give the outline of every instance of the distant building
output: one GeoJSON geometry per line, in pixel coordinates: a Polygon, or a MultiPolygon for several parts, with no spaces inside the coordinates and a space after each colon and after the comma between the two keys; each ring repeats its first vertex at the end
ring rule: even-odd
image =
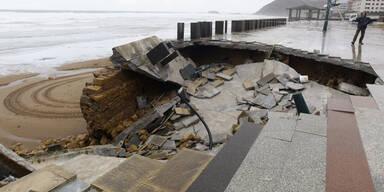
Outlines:
{"type": "Polygon", "coordinates": [[[352,7],[352,11],[357,12],[362,12],[364,11],[368,13],[377,13],[384,12],[384,0],[353,0],[352,7]]]}

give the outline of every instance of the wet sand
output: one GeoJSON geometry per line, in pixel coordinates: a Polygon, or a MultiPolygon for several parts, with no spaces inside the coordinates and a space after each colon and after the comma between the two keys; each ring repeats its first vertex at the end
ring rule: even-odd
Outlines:
{"type": "Polygon", "coordinates": [[[83,69],[96,68],[101,68],[106,67],[112,65],[112,64],[109,60],[109,58],[104,58],[100,59],[92,60],[87,61],[65,64],[56,68],[57,70],[62,71],[66,71],[83,69]]]}
{"type": "Polygon", "coordinates": [[[0,76],[0,87],[3,86],[5,86],[13,82],[24,79],[32,77],[39,75],[40,74],[34,73],[31,73],[27,74],[22,74],[14,75],[4,76],[0,76]]]}
{"type": "MultiPolygon", "coordinates": [[[[36,147],[40,144],[41,140],[61,138],[69,136],[75,136],[79,134],[86,133],[86,123],[82,116],[80,108],[80,99],[85,83],[93,79],[92,72],[77,73],[77,75],[74,70],[70,75],[62,76],[52,79],[42,78],[38,77],[24,80],[19,84],[12,86],[0,87],[0,143],[9,147],[17,143],[22,143],[22,148],[31,149],[36,147]]],[[[63,66],[62,70],[96,68],[101,68],[110,65],[109,61],[105,59],[69,64],[63,66]]],[[[25,77],[31,76],[20,76],[20,78],[25,77]]],[[[15,79],[13,76],[8,79],[15,79]]]]}

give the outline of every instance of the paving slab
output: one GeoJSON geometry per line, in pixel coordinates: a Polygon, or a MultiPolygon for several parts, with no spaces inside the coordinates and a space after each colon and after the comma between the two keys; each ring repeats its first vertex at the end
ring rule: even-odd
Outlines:
{"type": "Polygon", "coordinates": [[[54,165],[49,166],[44,168],[36,171],[24,177],[1,188],[0,191],[8,192],[35,191],[51,191],[60,187],[76,178],[76,175],[58,166],[54,165]]]}
{"type": "Polygon", "coordinates": [[[133,190],[148,179],[151,175],[152,176],[164,166],[164,164],[154,160],[137,155],[133,155],[118,166],[99,178],[93,183],[92,182],[92,187],[103,191],[116,192],[123,192],[133,190]]]}
{"type": "Polygon", "coordinates": [[[346,99],[344,102],[336,101],[330,98],[328,106],[328,110],[327,157],[326,180],[327,192],[350,191],[350,192],[367,191],[375,191],[365,152],[362,142],[354,113],[349,111],[344,111],[338,110],[340,107],[345,109],[348,108],[352,108],[352,103],[346,99]],[[342,103],[349,106],[341,106],[342,103]]]}
{"type": "MultiPolygon", "coordinates": [[[[290,141],[286,141],[269,137],[267,124],[263,129],[258,138],[251,148],[247,156],[232,179],[225,192],[236,191],[269,191],[273,192],[278,191],[325,191],[326,169],[326,149],[327,139],[325,136],[293,130],[293,135],[290,141]]],[[[293,114],[286,113],[270,112],[269,115],[270,118],[269,123],[284,120],[291,120],[295,121],[297,117],[293,114]]],[[[309,117],[308,121],[315,121],[309,117]]]]}
{"type": "Polygon", "coordinates": [[[226,143],[224,147],[214,158],[190,187],[188,191],[192,192],[196,191],[203,192],[220,192],[224,191],[234,175],[246,156],[250,148],[254,142],[257,138],[263,126],[257,124],[245,122],[241,127],[237,133],[226,143]]]}
{"type": "Polygon", "coordinates": [[[360,108],[356,110],[355,114],[359,129],[362,141],[365,151],[376,191],[384,191],[384,145],[383,141],[384,135],[384,126],[383,121],[384,113],[376,109],[360,108]]]}
{"type": "Polygon", "coordinates": [[[95,181],[95,180],[116,167],[125,160],[124,158],[108,157],[96,155],[87,155],[83,154],[76,157],[68,161],[61,165],[59,166],[76,174],[78,179],[79,179],[89,184],[90,184],[95,181]]]}
{"type": "Polygon", "coordinates": [[[269,112],[270,119],[263,130],[263,136],[266,136],[272,138],[290,142],[292,141],[292,137],[294,133],[296,125],[296,117],[293,117],[292,114],[284,113],[269,112]]]}
{"type": "Polygon", "coordinates": [[[384,86],[380,85],[372,85],[368,84],[367,86],[372,96],[376,102],[378,106],[381,111],[384,111],[384,86]]]}
{"type": "Polygon", "coordinates": [[[188,149],[184,149],[166,163],[167,164],[161,168],[157,174],[148,181],[145,184],[157,189],[161,189],[161,191],[173,192],[177,192],[186,191],[193,182],[200,174],[213,158],[213,156],[200,152],[188,149]]]}
{"type": "Polygon", "coordinates": [[[373,97],[357,96],[350,96],[351,101],[354,108],[363,108],[378,109],[378,107],[373,97]]]}

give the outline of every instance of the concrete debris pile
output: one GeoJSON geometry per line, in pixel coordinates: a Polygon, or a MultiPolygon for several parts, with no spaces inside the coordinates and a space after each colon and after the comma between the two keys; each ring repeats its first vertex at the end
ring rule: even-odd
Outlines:
{"type": "Polygon", "coordinates": [[[292,94],[300,92],[305,89],[304,83],[308,82],[308,76],[302,76],[294,70],[288,66],[283,63],[277,61],[271,60],[265,60],[264,65],[260,66],[259,73],[256,73],[247,79],[243,81],[243,85],[244,89],[255,92],[252,96],[242,97],[237,101],[239,105],[248,105],[253,107],[257,107],[263,109],[267,109],[272,111],[287,112],[291,111],[296,108],[295,104],[293,100],[292,94]]]}
{"type": "Polygon", "coordinates": [[[113,48],[113,54],[110,59],[114,65],[143,74],[151,78],[165,82],[170,82],[175,83],[180,85],[184,84],[184,80],[181,75],[180,70],[184,68],[189,65],[196,66],[192,61],[187,59],[180,55],[178,51],[174,49],[172,43],[167,41],[163,42],[158,38],[154,36],[141,40],[117,47],[113,48]]]}
{"type": "MultiPolygon", "coordinates": [[[[295,96],[306,90],[306,83],[310,84],[311,89],[320,87],[309,83],[309,76],[303,76],[287,65],[281,62],[272,60],[256,63],[233,65],[223,62],[214,62],[204,65],[198,65],[192,60],[181,55],[171,42],[163,42],[156,36],[113,48],[114,55],[110,59],[117,68],[97,73],[93,82],[88,84],[84,90],[81,102],[81,107],[88,124],[89,142],[93,145],[102,144],[96,153],[111,156],[126,157],[137,154],[164,161],[185,147],[202,151],[207,151],[209,144],[209,138],[204,124],[196,114],[200,115],[211,131],[215,149],[219,149],[241,126],[243,122],[251,122],[263,125],[268,121],[268,111],[274,111],[296,113],[295,96]],[[182,86],[184,95],[191,105],[192,109],[175,94],[182,86]]],[[[305,113],[314,113],[316,108],[306,104],[301,94],[300,105],[305,104],[305,113]]],[[[323,106],[319,101],[316,106],[323,106]]]]}

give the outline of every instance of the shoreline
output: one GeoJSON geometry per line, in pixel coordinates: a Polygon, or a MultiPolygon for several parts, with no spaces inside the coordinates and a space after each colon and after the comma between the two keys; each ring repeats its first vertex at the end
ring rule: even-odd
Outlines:
{"type": "Polygon", "coordinates": [[[82,116],[79,103],[83,88],[85,84],[93,79],[93,72],[74,73],[81,69],[104,68],[112,65],[108,58],[99,59],[65,64],[54,69],[61,71],[75,72],[61,76],[44,78],[38,76],[41,74],[19,74],[0,77],[0,97],[1,101],[0,106],[0,143],[8,147],[12,148],[16,147],[21,151],[36,149],[43,141],[51,139],[61,139],[87,133],[86,128],[86,123],[82,116]],[[20,83],[13,85],[9,84],[20,80],[20,83]]]}

